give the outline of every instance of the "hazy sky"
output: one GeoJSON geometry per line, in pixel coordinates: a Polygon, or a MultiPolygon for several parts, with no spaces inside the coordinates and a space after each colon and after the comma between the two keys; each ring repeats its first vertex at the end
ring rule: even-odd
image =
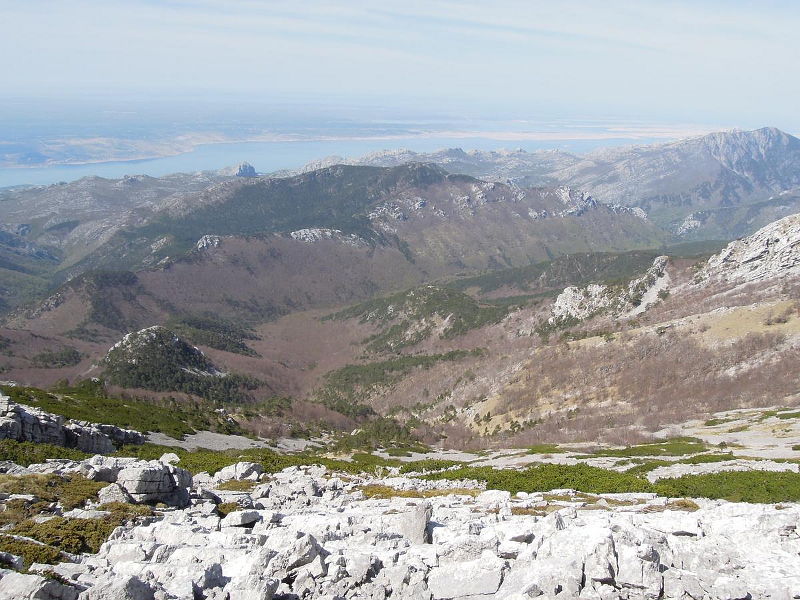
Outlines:
{"type": "Polygon", "coordinates": [[[410,106],[420,109],[516,115],[635,116],[655,119],[723,122],[745,127],[770,124],[800,129],[796,110],[800,87],[800,3],[796,1],[562,1],[415,1],[330,2],[311,0],[277,2],[238,0],[0,0],[0,67],[3,95],[58,97],[62,95],[136,93],[147,95],[203,94],[210,98],[225,95],[265,99],[290,98],[312,102],[410,106]]]}

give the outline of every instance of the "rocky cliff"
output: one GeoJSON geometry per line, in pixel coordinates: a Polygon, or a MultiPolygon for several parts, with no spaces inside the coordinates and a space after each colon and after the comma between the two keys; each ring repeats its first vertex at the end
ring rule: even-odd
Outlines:
{"type": "Polygon", "coordinates": [[[702,277],[714,280],[744,283],[776,278],[785,278],[800,275],[800,214],[794,214],[769,224],[750,236],[730,243],[724,250],[710,259],[701,273],[702,277]]]}
{"type": "Polygon", "coordinates": [[[139,432],[108,425],[68,420],[61,416],[52,414],[32,407],[16,403],[6,396],[0,396],[0,439],[8,439],[23,442],[46,443],[76,449],[90,453],[108,454],[115,451],[115,445],[144,443],[144,436],[139,432]]]}

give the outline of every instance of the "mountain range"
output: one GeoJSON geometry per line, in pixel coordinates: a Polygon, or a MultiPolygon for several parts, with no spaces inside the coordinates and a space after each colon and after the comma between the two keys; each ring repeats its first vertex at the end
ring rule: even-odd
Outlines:
{"type": "Polygon", "coordinates": [[[351,428],[373,418],[391,418],[429,440],[448,439],[455,445],[502,439],[515,443],[548,438],[634,435],[695,413],[790,396],[785,370],[794,350],[798,224],[789,217],[717,255],[735,230],[751,233],[763,220],[796,209],[798,139],[773,129],[719,134],[653,147],[613,150],[580,157],[559,153],[441,151],[430,155],[385,153],[354,161],[368,164],[314,164],[297,172],[258,176],[248,164],[228,171],[112,180],[90,178],[67,184],[6,190],[0,198],[4,236],[0,236],[0,284],[6,312],[0,334],[0,367],[9,381],[47,387],[67,379],[103,378],[114,393],[225,403],[253,431],[283,425],[351,428]],[[759,315],[731,335],[718,331],[721,308],[745,317],[745,304],[759,315]],[[743,384],[751,360],[747,347],[774,366],[743,384]],[[281,415],[253,417],[253,406],[272,405],[280,399],[281,415]],[[741,265],[762,265],[756,277],[740,278],[741,265]],[[691,231],[672,231],[670,223],[699,222],[691,231]],[[655,416],[645,401],[658,396],[663,410],[655,416]],[[780,254],[753,250],[779,241],[780,254]],[[770,310],[783,321],[766,327],[770,310]],[[737,381],[738,400],[725,396],[737,381]]]}
{"type": "Polygon", "coordinates": [[[601,149],[585,155],[577,155],[559,151],[464,151],[460,149],[448,149],[426,154],[403,150],[377,153],[350,160],[332,157],[306,165],[301,171],[336,163],[388,166],[413,161],[436,163],[453,173],[462,173],[493,181],[512,181],[520,185],[551,186],[564,185],[583,190],[602,202],[642,208],[650,219],[676,239],[687,240],[736,238],[749,233],[771,221],[796,211],[800,206],[800,139],[774,128],[767,127],[752,131],[727,131],[662,144],[601,149]]]}

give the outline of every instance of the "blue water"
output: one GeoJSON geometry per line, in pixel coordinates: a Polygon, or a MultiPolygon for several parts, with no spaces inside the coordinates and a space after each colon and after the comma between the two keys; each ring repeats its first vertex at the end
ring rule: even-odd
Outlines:
{"type": "MultiPolygon", "coordinates": [[[[0,187],[30,184],[39,185],[73,181],[82,177],[94,175],[109,178],[117,178],[127,175],[144,174],[152,176],[160,176],[172,173],[220,169],[246,161],[252,164],[258,172],[267,173],[282,169],[296,168],[310,161],[333,155],[355,157],[379,150],[405,148],[421,152],[427,152],[442,148],[455,148],[489,150],[521,148],[525,150],[556,149],[578,153],[586,152],[604,146],[631,144],[631,139],[547,141],[507,141],[482,138],[429,138],[412,137],[403,139],[372,139],[350,140],[257,142],[203,145],[181,155],[142,160],[96,163],[84,165],[60,165],[30,168],[0,168],[0,187]]],[[[650,140],[637,140],[637,143],[646,143],[650,140]]]]}

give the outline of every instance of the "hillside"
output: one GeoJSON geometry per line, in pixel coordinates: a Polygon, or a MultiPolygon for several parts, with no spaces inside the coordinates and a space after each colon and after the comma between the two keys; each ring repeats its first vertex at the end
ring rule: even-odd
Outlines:
{"type": "Polygon", "coordinates": [[[451,173],[462,173],[494,181],[513,181],[519,185],[565,185],[584,190],[602,202],[642,208],[653,222],[669,231],[676,239],[697,240],[731,239],[751,233],[763,225],[800,209],[800,139],[774,128],[766,127],[752,131],[727,131],[668,143],[636,147],[629,146],[600,150],[581,156],[558,151],[469,151],[450,149],[421,154],[408,151],[389,151],[346,160],[336,157],[309,164],[306,169],[330,162],[388,166],[410,161],[430,162],[441,165],[451,173]]]}

